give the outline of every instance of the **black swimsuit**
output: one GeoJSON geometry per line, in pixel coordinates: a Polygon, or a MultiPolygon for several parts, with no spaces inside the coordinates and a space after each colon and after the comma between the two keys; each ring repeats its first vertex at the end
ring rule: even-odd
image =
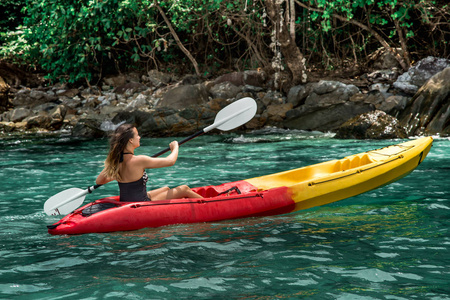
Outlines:
{"type": "Polygon", "coordinates": [[[120,191],[120,202],[134,202],[147,201],[151,201],[148,196],[146,188],[146,184],[148,180],[148,177],[145,171],[142,176],[139,180],[132,182],[126,183],[122,183],[118,182],[119,187],[120,191]]]}
{"type": "MultiPolygon", "coordinates": [[[[126,183],[122,183],[118,182],[119,187],[120,191],[120,201],[125,202],[133,202],[148,201],[152,201],[148,196],[146,188],[146,184],[148,180],[148,176],[144,170],[143,176],[139,180],[132,182],[126,183]]],[[[129,154],[133,155],[133,153],[126,153],[121,153],[120,162],[123,162],[123,154],[129,154]]]]}

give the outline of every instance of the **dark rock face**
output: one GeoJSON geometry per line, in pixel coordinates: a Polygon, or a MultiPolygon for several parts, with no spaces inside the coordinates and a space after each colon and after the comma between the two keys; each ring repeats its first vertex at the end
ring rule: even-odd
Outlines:
{"type": "Polygon", "coordinates": [[[418,62],[415,66],[410,68],[409,70],[398,77],[397,81],[393,84],[395,88],[412,95],[416,93],[422,85],[424,85],[431,77],[440,72],[446,68],[450,67],[450,60],[448,59],[432,57],[428,57],[418,62]]]}
{"type": "Polygon", "coordinates": [[[80,119],[74,127],[72,132],[73,136],[81,137],[96,138],[100,138],[105,136],[105,132],[100,129],[101,125],[101,120],[92,118],[87,118],[89,119],[80,119]]]}
{"type": "Polygon", "coordinates": [[[251,70],[241,72],[234,72],[222,75],[215,80],[215,85],[223,82],[227,82],[231,83],[236,86],[240,86],[249,85],[257,87],[263,87],[266,82],[266,75],[263,71],[251,70]]]}
{"type": "Polygon", "coordinates": [[[337,131],[335,138],[348,139],[382,139],[405,138],[407,137],[404,128],[400,125],[398,120],[382,111],[375,111],[362,114],[344,123],[337,131]]]}
{"type": "Polygon", "coordinates": [[[300,105],[286,113],[286,119],[281,123],[283,127],[294,129],[307,130],[334,131],[343,123],[347,120],[355,116],[375,109],[373,104],[365,102],[365,97],[358,98],[353,96],[359,94],[359,89],[353,85],[346,85],[342,83],[334,81],[320,81],[320,82],[292,88],[288,95],[288,103],[300,105]]]}
{"type": "Polygon", "coordinates": [[[51,102],[55,102],[55,103],[59,101],[55,95],[48,93],[44,91],[28,89],[23,89],[18,91],[12,101],[13,106],[18,107],[28,107],[30,108],[39,105],[51,102]]]}
{"type": "Polygon", "coordinates": [[[163,98],[157,105],[157,107],[170,107],[174,109],[182,109],[188,107],[188,106],[205,104],[208,100],[208,92],[205,86],[201,84],[194,85],[183,85],[172,88],[168,92],[164,94],[163,98]]]}
{"type": "Polygon", "coordinates": [[[374,110],[374,108],[371,104],[361,103],[356,104],[354,103],[345,103],[341,104],[331,105],[326,107],[308,106],[286,112],[286,119],[283,123],[284,127],[295,129],[305,130],[334,131],[346,120],[362,113],[374,110]]]}
{"type": "Polygon", "coordinates": [[[209,92],[213,98],[222,98],[224,99],[235,98],[238,93],[241,92],[242,88],[238,87],[233,84],[229,82],[222,82],[211,87],[209,92]]]}
{"type": "Polygon", "coordinates": [[[445,69],[441,72],[435,75],[424,85],[420,89],[409,102],[404,111],[400,114],[399,118],[402,124],[406,129],[408,135],[436,134],[439,133],[442,135],[450,135],[450,67],[445,69]]]}
{"type": "Polygon", "coordinates": [[[165,134],[169,135],[186,134],[194,132],[213,123],[213,120],[217,112],[207,106],[200,106],[198,107],[190,107],[180,111],[169,108],[158,108],[152,111],[148,112],[137,110],[119,112],[112,120],[112,124],[118,124],[122,122],[133,124],[136,126],[142,136],[160,136],[165,134]]]}
{"type": "Polygon", "coordinates": [[[6,80],[0,82],[0,105],[5,106],[0,111],[0,133],[32,131],[36,132],[62,130],[76,136],[93,137],[106,136],[121,122],[136,124],[142,136],[178,136],[190,134],[213,123],[217,112],[229,104],[243,97],[255,98],[258,107],[255,117],[240,129],[258,129],[270,126],[291,129],[338,132],[338,136],[361,138],[386,138],[405,137],[396,119],[400,120],[408,135],[436,134],[450,135],[450,66],[450,60],[430,57],[420,61],[404,75],[410,77],[408,82],[416,87],[422,86],[415,95],[411,96],[392,87],[392,82],[398,74],[396,70],[380,70],[367,75],[365,81],[346,80],[347,84],[338,81],[324,80],[294,86],[287,93],[270,89],[270,79],[262,70],[255,70],[225,74],[214,80],[203,80],[195,76],[186,76],[182,80],[175,78],[173,74],[165,74],[154,70],[142,76],[133,73],[106,78],[101,86],[70,88],[62,83],[49,87],[22,87],[18,89],[6,80]],[[384,115],[379,112],[367,115],[356,123],[340,127],[348,120],[376,110],[383,111],[394,118],[384,115]]]}

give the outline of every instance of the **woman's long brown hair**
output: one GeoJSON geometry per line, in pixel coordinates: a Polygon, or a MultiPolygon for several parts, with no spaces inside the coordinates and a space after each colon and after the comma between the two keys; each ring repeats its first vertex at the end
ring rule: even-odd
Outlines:
{"type": "Polygon", "coordinates": [[[112,179],[120,181],[121,177],[119,171],[119,164],[123,156],[123,152],[125,149],[129,140],[135,136],[133,130],[134,126],[130,124],[122,124],[117,128],[113,134],[110,139],[110,149],[107,157],[105,161],[105,167],[103,171],[105,176],[112,179]]]}

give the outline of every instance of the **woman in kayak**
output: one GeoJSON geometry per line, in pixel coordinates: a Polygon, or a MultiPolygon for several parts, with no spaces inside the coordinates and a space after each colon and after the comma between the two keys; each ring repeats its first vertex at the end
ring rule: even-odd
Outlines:
{"type": "Polygon", "coordinates": [[[118,181],[120,192],[120,201],[128,202],[172,199],[183,198],[203,198],[200,195],[194,192],[186,185],[182,185],[172,189],[168,187],[164,187],[147,192],[146,187],[146,183],[148,179],[145,169],[166,167],[173,166],[177,160],[179,147],[178,142],[174,141],[170,143],[171,154],[164,158],[155,158],[144,155],[134,155],[135,149],[140,146],[140,137],[137,130],[134,126],[127,124],[123,124],[116,129],[110,141],[110,150],[105,162],[105,167],[98,176],[96,180],[96,184],[104,184],[114,180],[118,181]]]}

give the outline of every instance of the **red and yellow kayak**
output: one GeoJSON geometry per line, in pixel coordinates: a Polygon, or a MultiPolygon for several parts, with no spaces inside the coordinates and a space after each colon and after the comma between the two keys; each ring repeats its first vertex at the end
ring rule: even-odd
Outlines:
{"type": "Polygon", "coordinates": [[[148,202],[120,202],[118,196],[97,200],[76,210],[48,228],[49,234],[78,234],[136,230],[149,227],[156,227],[173,224],[207,222],[249,217],[265,216],[289,213],[342,200],[374,189],[396,181],[412,172],[424,159],[430,150],[433,140],[430,136],[375,150],[349,156],[339,160],[333,160],[292,170],[215,186],[196,187],[192,189],[206,198],[200,199],[176,199],[148,202]]]}

